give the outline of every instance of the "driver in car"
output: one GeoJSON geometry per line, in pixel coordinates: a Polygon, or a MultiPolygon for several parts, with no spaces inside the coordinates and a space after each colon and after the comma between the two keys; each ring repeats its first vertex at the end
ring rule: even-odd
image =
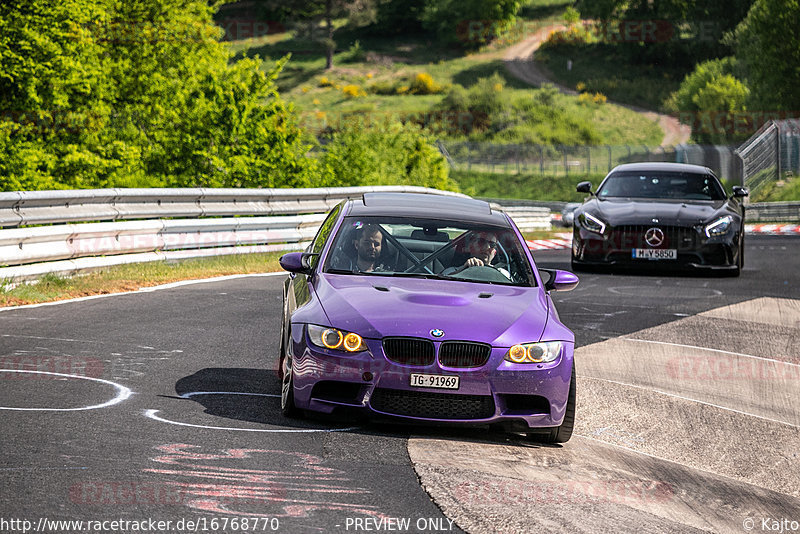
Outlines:
{"type": "MultiPolygon", "coordinates": [[[[498,239],[495,233],[486,231],[471,232],[465,240],[464,252],[455,254],[453,260],[453,266],[443,270],[441,274],[446,275],[451,275],[459,273],[471,267],[485,266],[497,268],[492,265],[492,261],[497,253],[498,239]]],[[[504,269],[499,268],[497,269],[510,279],[509,273],[504,269]]]]}
{"type": "Polygon", "coordinates": [[[353,245],[356,252],[356,258],[351,260],[350,268],[355,272],[366,272],[386,270],[386,267],[380,263],[381,252],[383,244],[383,235],[378,225],[367,224],[357,229],[353,245]]]}

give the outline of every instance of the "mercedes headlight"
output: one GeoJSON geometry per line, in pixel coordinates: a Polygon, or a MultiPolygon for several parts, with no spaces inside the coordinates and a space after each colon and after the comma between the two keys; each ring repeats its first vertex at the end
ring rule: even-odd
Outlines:
{"type": "Polygon", "coordinates": [[[599,234],[604,234],[606,228],[606,224],[598,218],[588,213],[584,212],[579,215],[578,219],[580,223],[586,230],[599,234]]]}
{"type": "Polygon", "coordinates": [[[709,238],[726,234],[729,231],[733,221],[733,216],[727,215],[716,220],[705,226],[705,234],[709,238]]]}
{"type": "Polygon", "coordinates": [[[511,362],[520,364],[537,363],[546,363],[551,362],[557,359],[561,353],[563,344],[559,341],[554,341],[550,342],[545,342],[522,344],[518,344],[511,347],[506,354],[504,359],[511,362]]]}
{"type": "Polygon", "coordinates": [[[340,350],[352,353],[359,352],[367,350],[367,347],[360,335],[351,332],[341,331],[335,328],[313,325],[308,325],[308,335],[311,342],[316,346],[333,350],[340,350]]]}

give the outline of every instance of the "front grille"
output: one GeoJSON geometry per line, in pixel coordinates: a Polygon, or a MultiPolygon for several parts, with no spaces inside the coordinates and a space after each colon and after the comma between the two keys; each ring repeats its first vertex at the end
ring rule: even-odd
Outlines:
{"type": "Polygon", "coordinates": [[[443,343],[440,348],[439,355],[439,361],[442,366],[461,368],[479,367],[483,365],[489,360],[492,346],[480,343],[468,342],[449,341],[443,343]]]}
{"type": "Polygon", "coordinates": [[[697,233],[692,227],[672,226],[664,226],[656,224],[648,225],[626,225],[612,228],[609,240],[611,246],[618,250],[626,250],[637,248],[674,249],[681,250],[692,250],[696,245],[697,233]],[[654,248],[645,241],[645,234],[649,228],[660,228],[664,233],[664,242],[660,245],[654,248]]]}
{"type": "Polygon", "coordinates": [[[435,359],[433,342],[429,340],[418,338],[401,338],[384,338],[383,343],[384,353],[388,359],[397,363],[408,365],[418,365],[422,366],[431,365],[435,359]]]}
{"type": "Polygon", "coordinates": [[[432,419],[459,420],[485,419],[494,416],[495,408],[493,397],[486,395],[470,395],[446,394],[376,388],[373,393],[370,402],[373,409],[389,414],[432,419]]]}

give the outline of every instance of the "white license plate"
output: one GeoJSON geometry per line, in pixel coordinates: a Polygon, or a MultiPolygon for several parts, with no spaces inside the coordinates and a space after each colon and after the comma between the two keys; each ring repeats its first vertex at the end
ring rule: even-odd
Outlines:
{"type": "Polygon", "coordinates": [[[632,258],[637,259],[660,260],[673,260],[677,259],[677,249],[632,249],[632,258]]]}
{"type": "Polygon", "coordinates": [[[410,386],[415,387],[446,389],[458,389],[460,380],[458,376],[438,375],[420,374],[412,373],[410,376],[410,386]]]}

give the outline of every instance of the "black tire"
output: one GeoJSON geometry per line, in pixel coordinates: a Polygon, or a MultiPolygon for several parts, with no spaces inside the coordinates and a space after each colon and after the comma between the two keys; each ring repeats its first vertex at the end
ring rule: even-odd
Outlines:
{"type": "Polygon", "coordinates": [[[282,383],[281,394],[281,412],[284,417],[291,418],[300,418],[302,414],[297,408],[295,404],[294,395],[293,379],[292,360],[286,350],[284,341],[281,342],[281,379],[282,383]]]}
{"type": "Polygon", "coordinates": [[[562,424],[551,429],[549,434],[539,434],[531,433],[532,438],[548,443],[564,443],[569,441],[573,432],[576,407],[576,384],[575,367],[573,362],[571,374],[571,378],[565,414],[562,424]]]}

